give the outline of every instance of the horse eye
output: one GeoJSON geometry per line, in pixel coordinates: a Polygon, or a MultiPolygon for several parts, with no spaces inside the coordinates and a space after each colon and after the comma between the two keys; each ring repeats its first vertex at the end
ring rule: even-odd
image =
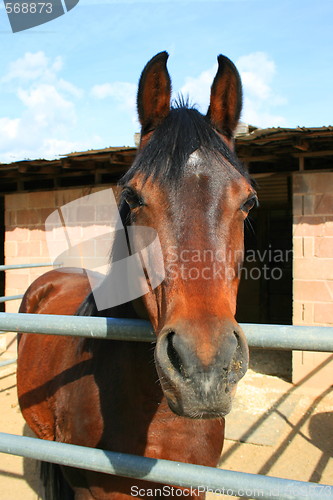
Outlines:
{"type": "Polygon", "coordinates": [[[130,188],[125,188],[122,194],[123,198],[126,202],[131,210],[143,205],[144,205],[143,199],[140,196],[137,192],[130,188]]]}
{"type": "Polygon", "coordinates": [[[248,214],[251,209],[255,206],[258,206],[258,200],[256,196],[253,196],[250,198],[242,205],[241,210],[247,214],[248,214]]]}

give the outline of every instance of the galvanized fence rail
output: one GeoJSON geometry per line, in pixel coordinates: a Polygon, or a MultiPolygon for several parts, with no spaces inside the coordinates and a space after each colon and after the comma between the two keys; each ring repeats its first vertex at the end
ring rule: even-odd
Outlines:
{"type": "MultiPolygon", "coordinates": [[[[6,331],[76,336],[85,337],[133,341],[154,342],[155,338],[151,324],[147,321],[142,320],[95,317],[85,317],[61,315],[48,315],[12,313],[0,313],[0,329],[6,331]]],[[[333,352],[333,327],[309,326],[250,324],[240,324],[246,336],[249,346],[259,348],[320,351],[325,352],[333,352]]]]}
{"type": "Polygon", "coordinates": [[[18,294],[20,295],[6,296],[1,296],[0,299],[0,303],[3,303],[8,301],[21,299],[23,298],[23,294],[18,294]]]}
{"type": "Polygon", "coordinates": [[[19,269],[32,268],[45,267],[49,267],[55,265],[52,263],[33,263],[29,264],[25,264],[5,265],[0,265],[0,271],[15,270],[19,269]]]}
{"type": "MultiPolygon", "coordinates": [[[[207,490],[226,495],[246,497],[264,500],[296,500],[313,499],[320,500],[333,498],[333,486],[290,480],[267,476],[232,471],[176,462],[160,459],[155,459],[60,443],[0,433],[0,451],[6,453],[32,458],[99,472],[188,488],[200,492],[207,490]]],[[[173,496],[180,496],[175,492],[173,496]]]]}
{"type": "MultiPolygon", "coordinates": [[[[0,271],[6,271],[22,269],[30,268],[47,267],[53,266],[53,263],[36,263],[34,264],[26,264],[4,265],[0,265],[0,271]]],[[[5,296],[1,296],[0,299],[0,303],[3,303],[8,301],[21,299],[23,298],[23,294],[19,294],[21,295],[5,296]]]]}
{"type": "MultiPolygon", "coordinates": [[[[7,271],[14,270],[31,268],[48,267],[53,266],[53,263],[36,263],[32,264],[22,264],[0,265],[0,271],[7,271]]],[[[23,298],[23,294],[17,294],[19,295],[5,296],[0,296],[0,304],[10,301],[19,300],[23,298]]],[[[0,367],[15,363],[17,359],[12,359],[10,360],[0,361],[0,367]]],[[[0,335],[7,332],[0,330],[0,335]]]]}
{"type": "MultiPolygon", "coordinates": [[[[158,460],[77,446],[0,433],[0,452],[8,453],[111,474],[185,487],[198,491],[202,488],[228,495],[271,500],[333,499],[333,485],[325,485],[211,468],[162,460],[158,460]]],[[[0,329],[7,331],[64,335],[133,341],[153,342],[155,338],[150,323],[140,320],[24,314],[0,313],[0,329]]],[[[243,324],[242,326],[250,346],[265,348],[304,350],[333,351],[333,328],[323,327],[243,324]]]]}

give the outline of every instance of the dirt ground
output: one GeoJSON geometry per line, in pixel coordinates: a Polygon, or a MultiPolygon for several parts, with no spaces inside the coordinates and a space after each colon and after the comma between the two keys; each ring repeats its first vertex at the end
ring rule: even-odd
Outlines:
{"type": "MultiPolygon", "coordinates": [[[[221,468],[298,480],[315,482],[320,484],[333,485],[333,388],[317,393],[308,393],[302,385],[295,387],[289,381],[289,364],[285,357],[275,360],[279,376],[265,374],[265,366],[269,365],[272,374],[272,363],[261,359],[259,354],[260,374],[255,362],[244,379],[240,382],[233,411],[226,419],[227,437],[221,459],[221,468]]],[[[34,461],[0,453],[0,500],[38,500],[38,480],[37,467],[34,461]]],[[[0,368],[0,431],[21,435],[31,435],[24,423],[19,410],[16,394],[15,365],[0,368]]],[[[221,500],[233,497],[208,494],[208,500],[221,500]]],[[[325,497],[324,491],[322,495],[316,496],[317,500],[325,497]]]]}

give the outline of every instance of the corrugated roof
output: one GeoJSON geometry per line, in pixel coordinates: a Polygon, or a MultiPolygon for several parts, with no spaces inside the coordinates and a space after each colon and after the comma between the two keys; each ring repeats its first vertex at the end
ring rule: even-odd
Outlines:
{"type": "Polygon", "coordinates": [[[98,150],[93,149],[81,152],[73,152],[69,154],[63,155],[60,156],[62,157],[66,157],[71,158],[69,157],[83,156],[96,155],[109,153],[126,152],[131,152],[136,151],[136,147],[129,147],[123,146],[125,147],[110,147],[102,149],[98,149],[98,150]]]}
{"type": "MultiPolygon", "coordinates": [[[[63,187],[78,185],[97,184],[114,182],[130,167],[138,150],[134,147],[109,147],[103,149],[73,152],[54,160],[39,159],[35,160],[24,160],[11,163],[0,164],[0,191],[4,193],[19,190],[31,190],[63,187]]],[[[333,126],[312,127],[253,129],[250,125],[248,129],[243,126],[239,130],[240,134],[236,138],[236,148],[239,158],[250,166],[250,173],[289,171],[297,170],[299,158],[304,157],[307,163],[306,168],[323,169],[332,168],[333,144],[333,126]]]]}
{"type": "Polygon", "coordinates": [[[291,138],[298,135],[321,136],[333,135],[333,126],[325,126],[321,127],[305,127],[289,128],[275,127],[262,129],[258,128],[247,134],[242,135],[238,136],[236,140],[241,142],[244,141],[252,141],[256,139],[262,139],[266,138],[273,139],[291,138]]]}

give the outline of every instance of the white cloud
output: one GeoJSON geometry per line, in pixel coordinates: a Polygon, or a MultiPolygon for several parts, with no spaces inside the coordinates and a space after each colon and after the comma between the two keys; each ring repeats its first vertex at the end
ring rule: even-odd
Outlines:
{"type": "Polygon", "coordinates": [[[63,61],[60,56],[53,59],[48,58],[43,51],[33,53],[28,52],[23,56],[10,64],[6,73],[0,80],[2,95],[6,92],[15,100],[16,117],[0,117],[0,162],[20,160],[24,158],[54,158],[59,155],[75,150],[88,148],[84,141],[78,141],[72,136],[78,121],[77,112],[77,104],[83,94],[82,90],[59,76],[63,66],[63,61]]]}
{"type": "Polygon", "coordinates": [[[55,80],[57,73],[62,69],[63,63],[62,58],[59,56],[52,61],[41,51],[35,53],[27,52],[23,57],[18,59],[10,64],[8,71],[5,76],[0,80],[3,82],[8,82],[18,80],[25,81],[32,81],[40,78],[44,81],[51,80],[55,80]]]}
{"type": "MultiPolygon", "coordinates": [[[[284,117],[275,113],[273,107],[286,104],[286,100],[277,93],[274,89],[274,77],[276,73],[276,66],[273,60],[264,52],[256,52],[240,57],[236,63],[236,65],[241,75],[243,87],[244,99],[243,110],[241,120],[259,127],[280,126],[285,123],[284,117]]],[[[206,113],[209,105],[210,93],[210,88],[217,70],[217,64],[203,72],[196,77],[188,77],[180,91],[185,96],[189,95],[191,100],[196,104],[202,113],[206,113]]]]}
{"type": "Polygon", "coordinates": [[[210,88],[217,70],[217,65],[213,65],[210,69],[202,72],[198,77],[187,77],[185,83],[180,90],[181,94],[186,97],[189,96],[191,104],[193,102],[202,113],[206,113],[209,104],[210,92],[210,88]]]}
{"type": "Polygon", "coordinates": [[[91,89],[91,95],[95,98],[100,99],[104,99],[110,97],[114,98],[121,107],[132,113],[136,111],[136,99],[137,85],[127,82],[115,82],[111,83],[98,84],[91,89]]]}
{"type": "Polygon", "coordinates": [[[280,106],[286,104],[286,99],[279,95],[274,89],[274,78],[276,74],[276,66],[273,60],[264,52],[258,52],[240,57],[236,63],[237,67],[240,72],[242,80],[244,93],[244,103],[242,116],[242,120],[246,122],[260,127],[283,126],[285,122],[284,117],[274,113],[274,107],[280,106]]]}
{"type": "Polygon", "coordinates": [[[115,106],[122,112],[126,112],[129,116],[133,125],[139,130],[139,126],[137,116],[136,102],[137,90],[137,85],[129,82],[117,82],[97,84],[92,87],[91,92],[92,97],[99,100],[103,100],[109,98],[113,99],[115,106]]]}
{"type": "Polygon", "coordinates": [[[18,119],[0,118],[0,140],[6,141],[15,139],[17,137],[20,120],[18,119]]]}

